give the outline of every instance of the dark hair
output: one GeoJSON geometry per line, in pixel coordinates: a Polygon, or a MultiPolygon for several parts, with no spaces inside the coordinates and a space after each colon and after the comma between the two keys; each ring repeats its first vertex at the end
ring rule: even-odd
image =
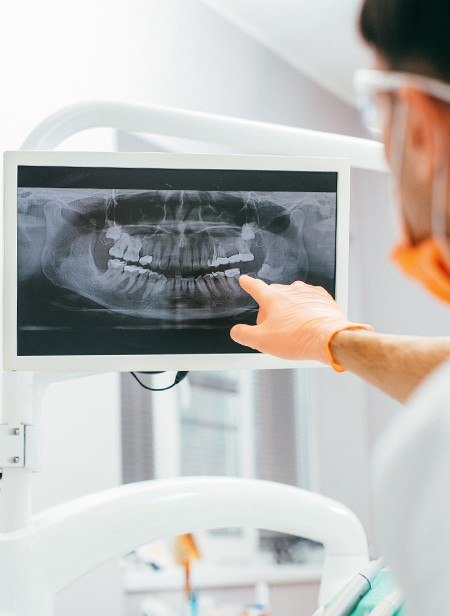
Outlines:
{"type": "Polygon", "coordinates": [[[450,82],[450,0],[364,0],[359,21],[359,29],[366,42],[373,47],[387,62],[391,69],[418,73],[450,82]]]}

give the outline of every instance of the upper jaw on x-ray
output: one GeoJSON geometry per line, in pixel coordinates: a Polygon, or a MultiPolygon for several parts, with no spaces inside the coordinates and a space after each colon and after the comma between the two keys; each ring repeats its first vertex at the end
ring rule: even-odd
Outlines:
{"type": "Polygon", "coordinates": [[[240,274],[250,274],[271,283],[289,283],[296,279],[304,279],[308,272],[308,258],[303,239],[305,216],[302,206],[287,198],[287,193],[104,190],[79,198],[76,189],[65,189],[65,200],[60,199],[61,189],[55,189],[55,196],[45,201],[45,244],[42,251],[41,267],[44,274],[54,285],[67,289],[112,311],[135,317],[164,320],[186,324],[193,321],[232,317],[258,309],[254,300],[239,287],[238,278],[240,274]]]}

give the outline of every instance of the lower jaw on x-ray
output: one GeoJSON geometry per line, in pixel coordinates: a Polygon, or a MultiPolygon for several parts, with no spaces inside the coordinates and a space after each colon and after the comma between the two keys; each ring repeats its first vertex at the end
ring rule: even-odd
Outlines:
{"type": "Polygon", "coordinates": [[[256,323],[257,303],[239,287],[240,274],[248,274],[270,283],[288,284],[298,279],[322,285],[334,295],[336,194],[328,192],[281,192],[107,189],[20,187],[18,197],[18,355],[210,353],[249,351],[231,341],[228,331],[237,322],[256,323]]]}

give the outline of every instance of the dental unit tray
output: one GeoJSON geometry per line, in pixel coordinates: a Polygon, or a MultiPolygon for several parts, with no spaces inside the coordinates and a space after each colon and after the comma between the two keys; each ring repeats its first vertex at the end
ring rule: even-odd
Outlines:
{"type": "Polygon", "coordinates": [[[238,275],[247,273],[271,283],[288,284],[298,279],[327,288],[345,311],[347,295],[349,193],[349,164],[343,159],[305,157],[115,153],[25,152],[5,153],[5,230],[4,368],[15,370],[103,371],[223,369],[229,367],[253,369],[294,367],[307,364],[272,358],[232,342],[228,332],[236,322],[255,324],[258,305],[238,286],[238,275]]]}

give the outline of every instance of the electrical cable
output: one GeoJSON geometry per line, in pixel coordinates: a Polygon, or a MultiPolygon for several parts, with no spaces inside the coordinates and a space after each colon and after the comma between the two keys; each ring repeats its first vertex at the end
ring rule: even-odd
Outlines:
{"type": "MultiPolygon", "coordinates": [[[[157,392],[169,390],[181,382],[189,373],[189,371],[179,371],[176,375],[174,382],[168,386],[163,388],[153,388],[146,385],[138,378],[135,372],[130,372],[134,379],[138,382],[140,386],[149,391],[157,392]]],[[[139,372],[139,374],[160,374],[165,371],[158,371],[156,372],[139,372]]]]}

